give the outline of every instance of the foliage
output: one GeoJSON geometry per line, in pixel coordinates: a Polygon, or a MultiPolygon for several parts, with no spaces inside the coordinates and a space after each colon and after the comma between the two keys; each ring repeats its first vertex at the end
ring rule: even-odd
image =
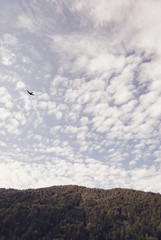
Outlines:
{"type": "Polygon", "coordinates": [[[145,239],[150,240],[161,240],[161,195],[159,194],[149,193],[127,189],[114,189],[110,190],[92,189],[75,186],[53,186],[55,187],[31,190],[33,189],[26,190],[0,189],[0,239],[5,240],[72,240],[107,240],[131,240],[135,239],[140,240],[145,239]]]}

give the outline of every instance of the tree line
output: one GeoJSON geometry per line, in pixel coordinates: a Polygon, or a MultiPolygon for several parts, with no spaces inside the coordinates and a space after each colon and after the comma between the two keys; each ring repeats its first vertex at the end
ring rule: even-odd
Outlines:
{"type": "Polygon", "coordinates": [[[70,185],[72,186],[56,186],[48,188],[23,190],[5,189],[0,189],[0,239],[5,240],[89,240],[141,240],[145,239],[150,240],[161,240],[161,195],[128,189],[114,189],[110,190],[94,189],[70,185]]]}

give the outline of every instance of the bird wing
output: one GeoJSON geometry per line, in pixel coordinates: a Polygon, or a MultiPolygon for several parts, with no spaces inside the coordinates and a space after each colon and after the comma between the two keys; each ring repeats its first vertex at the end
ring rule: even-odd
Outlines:
{"type": "Polygon", "coordinates": [[[30,95],[34,95],[33,92],[31,92],[27,90],[27,91],[30,95]]]}

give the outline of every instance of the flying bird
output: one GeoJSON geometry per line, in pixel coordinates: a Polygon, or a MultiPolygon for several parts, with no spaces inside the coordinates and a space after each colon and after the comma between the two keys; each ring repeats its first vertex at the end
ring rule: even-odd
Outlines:
{"type": "Polygon", "coordinates": [[[27,91],[30,95],[34,95],[33,92],[31,92],[27,90],[27,91]]]}

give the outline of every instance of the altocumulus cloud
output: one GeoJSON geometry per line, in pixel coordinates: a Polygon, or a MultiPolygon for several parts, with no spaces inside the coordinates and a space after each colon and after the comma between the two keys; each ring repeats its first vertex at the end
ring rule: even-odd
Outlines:
{"type": "Polygon", "coordinates": [[[0,175],[1,187],[25,188],[64,184],[74,184],[105,188],[124,187],[139,189],[149,191],[160,192],[161,186],[157,183],[161,182],[161,149],[160,145],[161,139],[161,90],[160,86],[161,82],[161,49],[160,45],[161,33],[160,1],[156,0],[154,5],[152,0],[135,1],[89,0],[67,0],[21,1],[17,0],[13,2],[2,3],[1,9],[4,15],[0,15],[1,34],[0,47],[0,63],[1,67],[0,82],[0,175]],[[36,92],[34,96],[28,96],[26,89],[36,92]]]}

